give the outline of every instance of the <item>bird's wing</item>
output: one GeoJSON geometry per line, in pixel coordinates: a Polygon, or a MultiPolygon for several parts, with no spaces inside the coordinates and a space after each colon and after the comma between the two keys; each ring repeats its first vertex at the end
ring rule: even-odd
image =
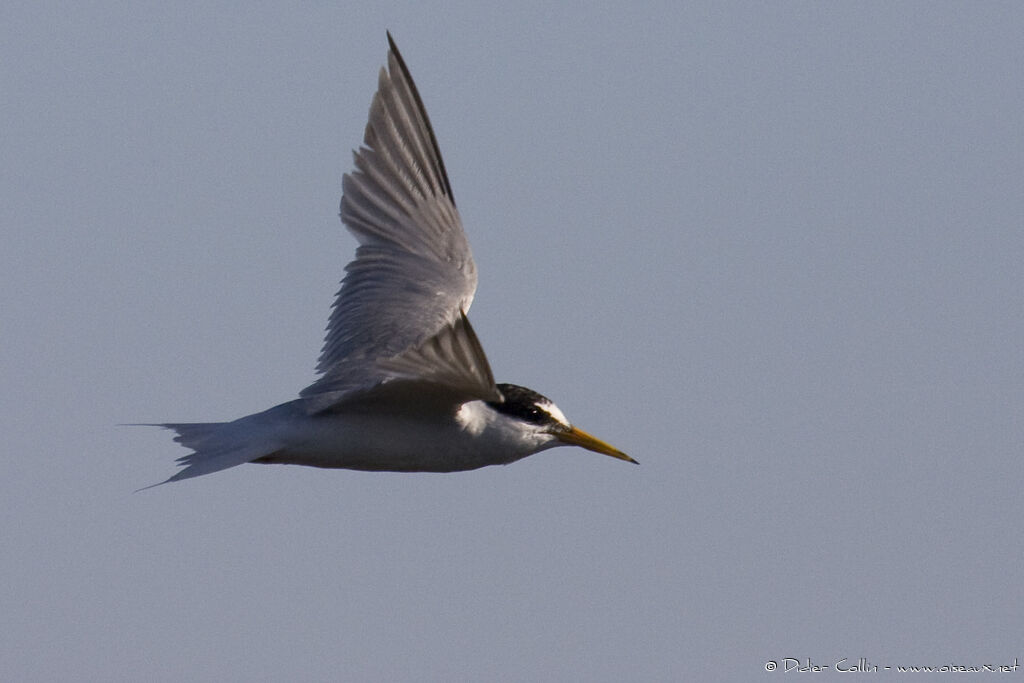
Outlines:
{"type": "Polygon", "coordinates": [[[303,393],[308,411],[314,413],[330,410],[345,410],[360,406],[403,405],[403,411],[417,410],[429,413],[435,410],[450,410],[454,405],[468,400],[503,401],[503,396],[496,386],[484,352],[466,316],[461,312],[459,319],[422,344],[395,356],[376,360],[372,365],[379,380],[369,385],[354,386],[348,383],[353,375],[343,372],[334,379],[332,375],[326,375],[312,387],[317,392],[303,393]]]}
{"type": "Polygon", "coordinates": [[[476,269],[455,203],[440,151],[420,96],[393,40],[389,34],[388,68],[380,71],[378,89],[372,101],[362,147],[354,153],[355,171],[344,176],[340,218],[360,243],[354,260],[349,263],[333,308],[317,370],[324,375],[301,393],[311,412],[319,412],[382,383],[401,378],[456,383],[471,395],[498,396],[485,356],[463,313],[470,308],[477,283],[476,269]]]}

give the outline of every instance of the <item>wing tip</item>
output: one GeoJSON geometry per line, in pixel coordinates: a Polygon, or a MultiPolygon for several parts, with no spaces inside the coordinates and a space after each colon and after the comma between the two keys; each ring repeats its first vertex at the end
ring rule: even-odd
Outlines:
{"type": "Polygon", "coordinates": [[[446,194],[452,205],[456,205],[454,195],[437,139],[424,104],[406,63],[390,31],[386,29],[386,35],[388,40],[390,56],[394,56],[394,62],[400,72],[402,79],[407,85],[425,126],[437,163],[439,174],[446,194]]]}

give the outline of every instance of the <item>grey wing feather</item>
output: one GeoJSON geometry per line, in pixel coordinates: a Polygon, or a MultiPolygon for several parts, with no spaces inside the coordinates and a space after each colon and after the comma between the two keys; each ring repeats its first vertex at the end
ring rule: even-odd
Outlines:
{"type": "Polygon", "coordinates": [[[355,171],[344,176],[340,218],[360,243],[335,300],[317,370],[324,376],[302,392],[312,412],[322,410],[355,391],[364,390],[395,377],[395,372],[381,366],[377,360],[397,357],[458,326],[472,302],[477,282],[476,270],[455,203],[441,155],[428,118],[410,75],[389,33],[388,69],[380,72],[378,90],[371,105],[363,145],[355,154],[355,171]]]}
{"type": "Polygon", "coordinates": [[[490,401],[500,401],[504,399],[497,389],[492,373],[481,345],[464,312],[460,312],[459,319],[422,344],[394,357],[380,360],[377,365],[395,379],[427,381],[443,385],[463,396],[490,401]]]}
{"type": "Polygon", "coordinates": [[[381,386],[416,385],[418,393],[425,397],[428,393],[438,400],[453,403],[474,399],[489,401],[503,401],[503,397],[497,388],[488,362],[478,339],[464,313],[460,313],[460,318],[423,343],[395,356],[375,360],[372,364],[377,380],[371,385],[353,385],[351,373],[327,374],[313,386],[318,390],[304,395],[306,410],[311,413],[343,408],[351,398],[360,403],[390,395],[381,386]]]}

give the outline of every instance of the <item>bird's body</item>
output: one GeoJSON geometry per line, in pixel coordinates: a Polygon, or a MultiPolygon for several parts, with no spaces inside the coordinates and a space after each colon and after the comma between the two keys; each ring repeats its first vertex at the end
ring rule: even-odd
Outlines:
{"type": "Polygon", "coordinates": [[[635,463],[627,455],[572,426],[553,402],[531,390],[511,384],[496,384],[480,344],[466,316],[476,288],[476,269],[429,119],[407,69],[389,33],[388,70],[382,70],[361,149],[355,153],[355,172],[344,175],[341,219],[360,243],[335,302],[318,368],[323,376],[300,393],[300,398],[227,423],[161,423],[178,433],[175,440],[194,451],[178,461],[185,468],[166,481],[177,481],[249,462],[379,471],[451,472],[513,462],[536,452],[561,445],[576,445],[635,463]]]}
{"type": "MultiPolygon", "coordinates": [[[[382,410],[382,405],[356,406],[340,411],[310,415],[300,398],[230,423],[220,423],[214,433],[238,445],[251,441],[266,451],[268,444],[274,444],[274,450],[253,460],[246,458],[242,461],[269,464],[295,464],[317,467],[375,471],[442,472],[469,470],[493,464],[507,464],[540,450],[558,445],[557,440],[539,435],[531,439],[523,439],[516,423],[481,400],[463,403],[454,414],[439,410],[418,410],[412,405],[393,405],[394,410],[382,410]],[[488,444],[488,449],[481,449],[481,437],[488,444]]],[[[190,425],[169,425],[186,437],[178,439],[188,446],[190,425]]],[[[200,431],[211,423],[198,423],[200,431]]]]}
{"type": "Polygon", "coordinates": [[[447,472],[475,469],[486,465],[511,462],[530,454],[518,442],[501,439],[488,439],[489,449],[482,451],[476,438],[480,433],[467,428],[459,417],[472,411],[484,427],[485,418],[493,418],[495,414],[480,401],[463,404],[456,416],[448,414],[420,415],[398,415],[371,411],[357,410],[327,415],[306,415],[303,409],[292,404],[285,404],[289,409],[286,422],[278,423],[289,445],[279,452],[259,459],[260,463],[296,464],[317,467],[377,471],[429,472],[447,472]]]}

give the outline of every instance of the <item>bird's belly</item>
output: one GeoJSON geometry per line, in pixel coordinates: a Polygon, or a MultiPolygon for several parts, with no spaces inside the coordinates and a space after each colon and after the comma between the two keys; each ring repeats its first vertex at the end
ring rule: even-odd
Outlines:
{"type": "Polygon", "coordinates": [[[295,464],[315,467],[378,471],[406,471],[445,472],[469,470],[493,464],[505,464],[525,456],[499,448],[486,448],[477,437],[464,430],[453,420],[434,421],[398,418],[385,415],[325,414],[310,416],[291,425],[284,440],[289,446],[254,462],[276,464],[295,464]]]}

